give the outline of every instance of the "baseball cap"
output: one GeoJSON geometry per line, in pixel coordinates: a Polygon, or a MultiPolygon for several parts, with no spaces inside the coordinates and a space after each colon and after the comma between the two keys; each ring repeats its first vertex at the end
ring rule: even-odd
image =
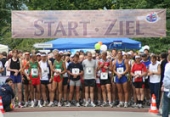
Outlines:
{"type": "Polygon", "coordinates": [[[42,56],[41,57],[47,56],[48,55],[44,53],[40,55],[42,56]]]}
{"type": "Polygon", "coordinates": [[[142,52],[141,57],[147,57],[147,54],[143,53],[142,52]]]}
{"type": "Polygon", "coordinates": [[[141,58],[138,54],[137,56],[136,54],[135,59],[140,58],[141,58]]]}
{"type": "Polygon", "coordinates": [[[41,54],[39,53],[37,53],[36,56],[41,56],[41,54]]]}

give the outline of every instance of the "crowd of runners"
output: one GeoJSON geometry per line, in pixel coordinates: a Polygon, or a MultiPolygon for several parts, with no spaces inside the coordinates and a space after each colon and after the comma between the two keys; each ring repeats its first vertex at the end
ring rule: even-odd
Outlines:
{"type": "Polygon", "coordinates": [[[37,107],[67,106],[65,107],[75,106],[79,107],[82,106],[89,107],[87,106],[97,107],[95,106],[125,107],[123,108],[131,107],[135,107],[142,108],[146,105],[150,106],[151,96],[154,93],[156,97],[157,108],[159,108],[160,102],[162,81],[164,76],[164,70],[167,59],[168,53],[161,53],[160,55],[156,55],[152,53],[149,53],[149,49],[145,49],[143,53],[139,53],[132,51],[126,52],[114,49],[109,52],[88,52],[78,51],[73,56],[69,51],[65,52],[54,50],[50,53],[36,52],[27,52],[29,51],[22,52],[17,50],[13,50],[7,55],[4,51],[0,56],[1,61],[0,64],[0,71],[1,75],[8,76],[13,80],[13,85],[12,87],[15,92],[15,99],[11,102],[20,108],[27,107],[32,107],[39,106],[37,107]]]}

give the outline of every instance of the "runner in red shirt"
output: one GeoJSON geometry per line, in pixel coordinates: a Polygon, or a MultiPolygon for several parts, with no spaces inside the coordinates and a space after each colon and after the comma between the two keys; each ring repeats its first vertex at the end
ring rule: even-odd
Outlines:
{"type": "Polygon", "coordinates": [[[138,104],[138,108],[142,108],[144,106],[142,106],[144,98],[144,88],[145,86],[143,81],[143,77],[146,76],[147,72],[146,66],[144,64],[139,61],[141,61],[141,57],[138,55],[136,56],[135,57],[136,63],[134,63],[132,67],[131,74],[133,78],[133,83],[134,81],[133,85],[135,86],[135,89],[138,101],[137,104],[138,104]]]}

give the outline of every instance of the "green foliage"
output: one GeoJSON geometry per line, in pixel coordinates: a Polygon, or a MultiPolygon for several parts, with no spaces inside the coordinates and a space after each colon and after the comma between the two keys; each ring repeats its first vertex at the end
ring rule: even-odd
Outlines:
{"type": "Polygon", "coordinates": [[[0,22],[0,43],[8,45],[12,50],[12,48],[16,48],[24,50],[31,50],[34,43],[44,42],[48,40],[49,39],[12,39],[11,36],[11,10],[22,10],[26,9],[33,10],[96,10],[105,8],[108,9],[143,9],[162,8],[166,8],[167,10],[167,37],[163,38],[162,37],[158,38],[139,38],[135,39],[141,41],[143,45],[148,45],[151,47],[151,51],[158,53],[162,51],[166,51],[170,46],[170,4],[169,0],[1,0],[0,3],[0,17],[1,15],[0,22]]]}

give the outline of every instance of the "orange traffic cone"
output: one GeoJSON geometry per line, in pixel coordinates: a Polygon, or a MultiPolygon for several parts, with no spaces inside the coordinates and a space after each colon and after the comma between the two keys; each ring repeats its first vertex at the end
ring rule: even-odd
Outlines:
{"type": "Polygon", "coordinates": [[[158,110],[156,104],[156,97],[153,93],[152,97],[151,104],[149,111],[149,112],[157,114],[158,112],[158,110]]]}
{"type": "Polygon", "coordinates": [[[3,106],[2,97],[0,95],[0,111],[3,113],[5,113],[3,106]]]}

